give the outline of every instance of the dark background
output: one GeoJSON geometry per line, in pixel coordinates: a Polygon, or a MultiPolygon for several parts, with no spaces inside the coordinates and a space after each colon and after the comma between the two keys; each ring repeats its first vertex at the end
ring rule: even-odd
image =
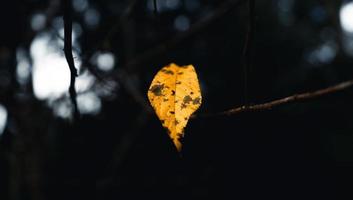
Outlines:
{"type": "MultiPolygon", "coordinates": [[[[97,76],[91,90],[96,93],[101,103],[101,109],[95,114],[83,114],[78,122],[56,115],[53,108],[62,101],[68,101],[67,94],[53,100],[38,99],[33,91],[31,77],[24,83],[16,79],[16,52],[21,48],[32,67],[33,61],[29,50],[35,37],[44,32],[49,33],[53,39],[61,40],[54,22],[61,19],[63,12],[59,1],[15,0],[2,2],[0,9],[1,34],[0,41],[0,102],[9,114],[4,132],[0,136],[0,200],[108,199],[252,199],[256,198],[295,199],[333,199],[347,195],[352,190],[353,148],[353,92],[352,88],[308,101],[289,104],[266,111],[250,112],[227,116],[200,117],[190,120],[186,128],[182,157],[179,156],[156,116],[151,112],[146,93],[155,73],[162,67],[172,62],[182,65],[193,64],[198,74],[202,89],[203,103],[197,114],[212,114],[248,103],[253,104],[265,102],[297,93],[323,88],[353,78],[353,57],[352,36],[341,28],[339,15],[341,7],[351,1],[312,0],[302,1],[286,0],[256,1],[254,35],[248,56],[243,55],[249,20],[248,1],[244,0],[235,6],[231,3],[227,10],[209,23],[208,17],[233,0],[158,0],[157,13],[153,8],[152,1],[113,0],[109,1],[77,0],[73,12],[73,20],[82,30],[74,46],[77,50],[77,59],[82,61],[81,72],[87,71],[97,76]],[[95,61],[95,52],[111,52],[116,61],[111,71],[100,70],[95,61]],[[251,63],[247,77],[247,99],[244,95],[244,79],[243,66],[248,57],[251,63]],[[46,22],[33,29],[33,17],[36,13],[45,16],[46,22]],[[109,85],[109,91],[102,95],[102,85],[109,85]],[[191,34],[200,23],[204,27],[191,34]],[[97,14],[88,18],[88,10],[97,14]],[[155,50],[161,43],[165,48],[155,50]]],[[[53,45],[59,54],[63,54],[62,49],[53,45]]]]}

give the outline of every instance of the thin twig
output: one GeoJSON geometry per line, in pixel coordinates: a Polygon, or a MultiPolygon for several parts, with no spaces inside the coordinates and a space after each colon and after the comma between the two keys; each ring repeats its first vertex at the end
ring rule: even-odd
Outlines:
{"type": "Polygon", "coordinates": [[[210,116],[234,115],[245,112],[253,112],[258,111],[269,110],[273,108],[278,106],[295,102],[303,101],[312,99],[326,95],[344,90],[349,88],[353,86],[353,79],[352,79],[329,87],[311,92],[301,93],[302,94],[297,94],[283,98],[268,102],[260,104],[253,105],[247,106],[242,106],[238,107],[212,115],[207,115],[210,116]]]}
{"type": "Polygon", "coordinates": [[[243,74],[244,78],[243,83],[243,91],[244,99],[243,101],[244,105],[248,105],[248,81],[249,69],[251,65],[252,46],[253,42],[254,35],[255,15],[255,0],[250,0],[248,1],[249,13],[248,28],[246,36],[246,38],[243,51],[244,62],[243,67],[243,74]]]}
{"type": "Polygon", "coordinates": [[[70,71],[70,80],[69,93],[70,97],[73,107],[73,111],[74,119],[78,121],[80,114],[78,108],[76,96],[77,98],[77,96],[75,88],[75,84],[77,73],[74,62],[72,51],[72,15],[71,10],[72,12],[71,1],[69,0],[65,0],[63,1],[64,11],[64,50],[65,55],[70,71]]]}

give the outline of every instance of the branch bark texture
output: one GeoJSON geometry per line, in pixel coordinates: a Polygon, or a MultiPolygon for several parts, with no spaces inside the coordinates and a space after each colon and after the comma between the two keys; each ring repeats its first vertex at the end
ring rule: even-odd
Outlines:
{"type": "Polygon", "coordinates": [[[79,119],[80,114],[79,113],[77,102],[77,98],[76,100],[77,94],[75,88],[75,83],[77,75],[77,70],[75,66],[74,60],[72,52],[72,5],[70,0],[63,0],[64,15],[63,20],[64,18],[64,52],[70,71],[70,82],[69,91],[70,99],[72,103],[73,107],[73,115],[75,120],[79,119]]]}
{"type": "Polygon", "coordinates": [[[353,79],[322,89],[316,90],[316,91],[297,94],[283,98],[268,102],[260,104],[253,105],[247,106],[242,106],[238,107],[225,111],[221,112],[215,115],[221,116],[219,115],[233,115],[245,112],[253,112],[258,111],[269,110],[273,108],[278,106],[295,102],[303,101],[312,99],[326,95],[344,90],[349,88],[353,86],[353,79]]]}

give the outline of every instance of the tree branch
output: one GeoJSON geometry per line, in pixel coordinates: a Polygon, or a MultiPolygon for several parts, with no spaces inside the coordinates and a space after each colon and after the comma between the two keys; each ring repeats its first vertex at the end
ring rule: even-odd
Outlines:
{"type": "Polygon", "coordinates": [[[65,55],[70,71],[70,81],[69,92],[70,98],[73,106],[73,110],[74,120],[78,120],[80,115],[79,112],[76,99],[77,95],[75,88],[75,84],[77,73],[74,62],[72,51],[72,16],[71,9],[72,11],[71,1],[69,0],[63,0],[64,15],[63,20],[64,18],[64,51],[65,55]]]}
{"type": "MultiPolygon", "coordinates": [[[[333,86],[311,92],[301,93],[302,94],[297,94],[283,98],[268,102],[260,104],[253,105],[247,106],[242,106],[218,113],[212,116],[233,115],[245,112],[253,112],[258,111],[269,110],[273,108],[278,106],[295,102],[303,101],[312,99],[326,95],[344,90],[349,88],[353,86],[353,79],[338,84],[333,86]]],[[[213,115],[208,115],[211,116],[213,115]]]]}

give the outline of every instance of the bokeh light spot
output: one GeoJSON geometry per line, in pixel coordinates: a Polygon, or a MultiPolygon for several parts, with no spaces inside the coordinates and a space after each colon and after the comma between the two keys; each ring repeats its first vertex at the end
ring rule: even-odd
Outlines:
{"type": "Polygon", "coordinates": [[[188,30],[190,26],[190,22],[188,18],[186,16],[182,15],[179,16],[175,19],[174,24],[175,29],[176,29],[180,31],[184,31],[188,30]]]}
{"type": "Polygon", "coordinates": [[[78,107],[81,113],[84,114],[98,114],[101,109],[101,101],[99,97],[93,92],[86,92],[88,93],[83,93],[78,95],[77,99],[78,107]]]}
{"type": "Polygon", "coordinates": [[[97,55],[97,60],[96,60],[98,68],[103,71],[110,71],[114,68],[115,62],[115,58],[113,54],[109,52],[105,52],[107,53],[101,53],[97,55]]]}
{"type": "Polygon", "coordinates": [[[46,19],[45,15],[40,13],[36,13],[38,14],[34,14],[31,19],[31,26],[32,30],[37,31],[38,31],[44,28],[45,27],[46,19]]]}
{"type": "Polygon", "coordinates": [[[351,2],[346,4],[341,7],[339,15],[340,15],[340,22],[343,30],[349,33],[352,33],[353,35],[353,2],[351,2]]]}
{"type": "Polygon", "coordinates": [[[0,135],[2,134],[6,126],[8,114],[6,109],[1,103],[0,106],[0,135]]]}

